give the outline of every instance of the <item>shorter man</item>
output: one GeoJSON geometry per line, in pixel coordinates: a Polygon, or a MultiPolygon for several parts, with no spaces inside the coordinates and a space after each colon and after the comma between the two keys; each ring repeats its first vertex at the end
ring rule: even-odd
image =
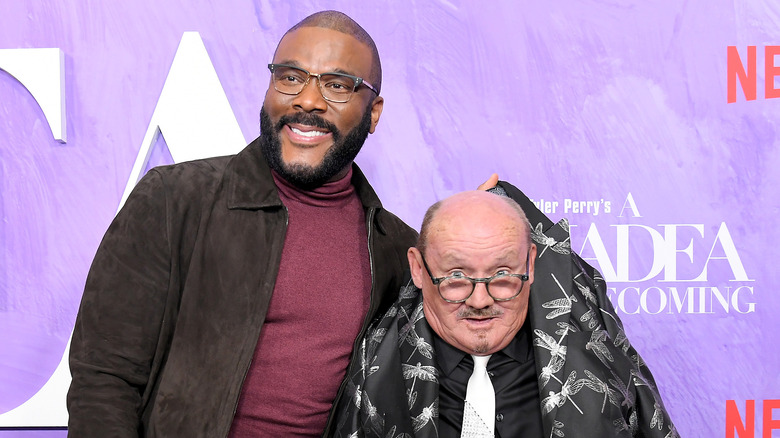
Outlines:
{"type": "MultiPolygon", "coordinates": [[[[616,437],[621,436],[670,437],[677,436],[647,367],[627,340],[622,326],[606,296],[603,278],[569,249],[568,225],[564,220],[554,226],[543,215],[533,230],[522,208],[511,199],[484,192],[464,192],[433,205],[426,214],[416,248],[409,248],[408,257],[414,286],[406,286],[394,306],[370,328],[361,344],[362,368],[349,370],[351,398],[345,397],[337,408],[337,436],[492,437],[616,437]]],[[[506,188],[537,220],[541,216],[518,190],[506,184],[506,188]]]]}

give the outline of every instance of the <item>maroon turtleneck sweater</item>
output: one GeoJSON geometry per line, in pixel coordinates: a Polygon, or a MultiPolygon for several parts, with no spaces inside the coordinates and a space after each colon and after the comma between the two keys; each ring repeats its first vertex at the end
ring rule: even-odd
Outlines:
{"type": "Polygon", "coordinates": [[[249,371],[246,377],[229,437],[266,437],[321,436],[330,408],[346,371],[353,343],[360,329],[369,306],[371,277],[364,209],[351,183],[352,170],[343,178],[311,191],[301,191],[273,173],[281,200],[288,210],[289,218],[279,271],[268,311],[249,371]]]}

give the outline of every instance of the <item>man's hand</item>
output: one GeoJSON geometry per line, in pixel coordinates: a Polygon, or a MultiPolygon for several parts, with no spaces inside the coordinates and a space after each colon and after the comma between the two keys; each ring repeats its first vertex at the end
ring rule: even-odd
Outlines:
{"type": "Polygon", "coordinates": [[[488,178],[489,179],[477,187],[478,190],[487,190],[496,186],[499,179],[498,173],[494,173],[488,178]]]}

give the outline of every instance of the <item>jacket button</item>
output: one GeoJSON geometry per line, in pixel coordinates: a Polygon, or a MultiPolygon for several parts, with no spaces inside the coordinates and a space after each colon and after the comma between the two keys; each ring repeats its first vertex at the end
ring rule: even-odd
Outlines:
{"type": "Polygon", "coordinates": [[[504,414],[498,413],[496,416],[496,421],[499,422],[503,421],[504,416],[502,415],[504,414]]]}

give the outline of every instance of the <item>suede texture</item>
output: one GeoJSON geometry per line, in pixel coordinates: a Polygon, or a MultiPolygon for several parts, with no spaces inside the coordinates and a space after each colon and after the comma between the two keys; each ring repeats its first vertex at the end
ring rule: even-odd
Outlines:
{"type": "MultiPolygon", "coordinates": [[[[280,200],[257,139],[237,155],[195,161],[152,169],[138,184],[104,236],[90,270],[75,327],[70,354],[70,366],[73,379],[67,398],[69,414],[69,437],[225,437],[228,433],[246,373],[250,364],[275,283],[286,230],[287,212],[280,200]]],[[[416,241],[416,232],[382,207],[379,199],[355,164],[352,181],[366,211],[368,241],[372,273],[371,305],[360,332],[362,336],[368,321],[395,301],[406,266],[406,249],[416,241]]]]}

